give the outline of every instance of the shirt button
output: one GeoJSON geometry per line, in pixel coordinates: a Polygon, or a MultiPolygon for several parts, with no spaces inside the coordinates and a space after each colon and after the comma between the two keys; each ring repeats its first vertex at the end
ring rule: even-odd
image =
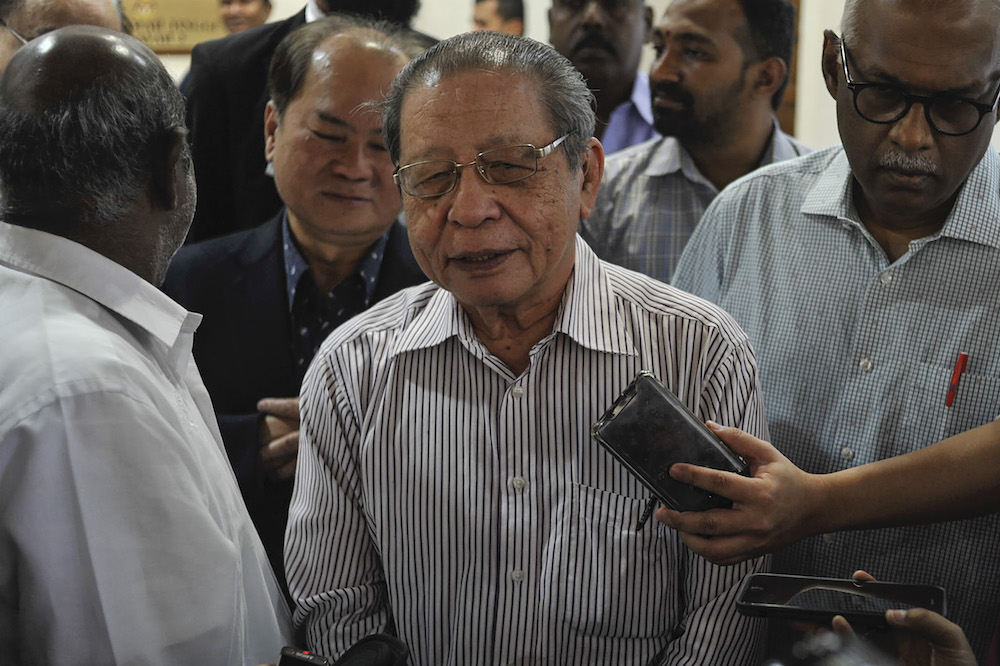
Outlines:
{"type": "Polygon", "coordinates": [[[864,372],[868,372],[872,370],[873,366],[873,362],[867,358],[865,358],[860,361],[859,365],[860,369],[864,372]]]}
{"type": "Polygon", "coordinates": [[[511,580],[515,582],[522,582],[525,578],[525,574],[523,570],[513,570],[510,575],[511,580]]]}
{"type": "Polygon", "coordinates": [[[511,484],[516,491],[521,491],[527,487],[527,481],[522,476],[518,476],[511,479],[511,484]]]}
{"type": "Polygon", "coordinates": [[[852,448],[844,446],[841,450],[841,455],[843,459],[848,460],[852,460],[855,454],[852,448]]]}
{"type": "Polygon", "coordinates": [[[881,284],[886,285],[890,283],[893,279],[892,273],[887,272],[883,272],[879,277],[881,284]]]}
{"type": "Polygon", "coordinates": [[[523,387],[519,386],[514,386],[511,392],[514,398],[520,398],[524,396],[524,391],[523,387]]]}
{"type": "Polygon", "coordinates": [[[835,538],[833,534],[826,534],[822,535],[822,541],[828,544],[832,544],[835,540],[835,538]]]}

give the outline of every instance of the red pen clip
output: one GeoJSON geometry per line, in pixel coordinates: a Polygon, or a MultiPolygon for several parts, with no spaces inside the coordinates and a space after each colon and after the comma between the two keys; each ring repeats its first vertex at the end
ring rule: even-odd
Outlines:
{"type": "Polygon", "coordinates": [[[961,375],[965,372],[968,364],[968,354],[962,351],[956,360],[949,385],[946,401],[946,407],[951,407],[956,396],[961,375]]]}

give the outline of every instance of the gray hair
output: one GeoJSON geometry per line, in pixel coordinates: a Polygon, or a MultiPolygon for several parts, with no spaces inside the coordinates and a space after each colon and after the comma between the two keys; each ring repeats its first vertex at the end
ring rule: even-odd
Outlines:
{"type": "Polygon", "coordinates": [[[472,71],[480,71],[523,76],[535,82],[548,122],[556,137],[569,134],[564,144],[570,166],[574,169],[580,168],[587,142],[593,135],[595,127],[594,97],[581,74],[570,61],[549,46],[527,38],[484,31],[461,34],[439,43],[412,61],[397,75],[390,94],[381,106],[383,113],[383,135],[392,160],[398,164],[400,153],[400,118],[403,102],[411,91],[456,74],[472,71]]]}
{"type": "MultiPolygon", "coordinates": [[[[168,73],[150,51],[155,67],[130,67],[111,72],[45,105],[25,105],[17,102],[18,91],[10,89],[9,76],[0,79],[0,198],[0,220],[24,226],[36,226],[40,220],[103,225],[122,220],[134,203],[144,195],[158,145],[174,132],[185,127],[185,101],[168,73]]],[[[181,162],[190,169],[190,155],[184,155],[181,162]]],[[[149,51],[137,41],[135,47],[149,51]]]]}

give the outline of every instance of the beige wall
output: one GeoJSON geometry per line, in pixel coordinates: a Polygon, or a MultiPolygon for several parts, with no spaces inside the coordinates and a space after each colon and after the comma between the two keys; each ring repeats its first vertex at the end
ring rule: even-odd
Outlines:
{"type": "MultiPolygon", "coordinates": [[[[797,137],[813,148],[820,148],[839,143],[833,102],[824,86],[820,68],[820,58],[824,28],[838,29],[844,0],[801,0],[801,10],[798,47],[799,58],[797,86],[796,125],[797,137]]],[[[422,6],[415,22],[416,29],[439,38],[445,38],[466,30],[470,25],[473,0],[422,0],[422,6]]],[[[548,41],[547,11],[551,0],[525,0],[527,35],[540,41],[548,41]]],[[[305,0],[273,0],[272,20],[280,20],[293,14],[304,6],[305,0]]],[[[188,56],[163,56],[164,62],[178,81],[188,67],[188,56]]],[[[670,0],[646,0],[654,10],[654,22],[660,18],[670,0]]],[[[641,67],[647,69],[652,61],[652,50],[646,47],[641,67]]],[[[1000,147],[1000,131],[994,133],[994,144],[1000,147]]]]}

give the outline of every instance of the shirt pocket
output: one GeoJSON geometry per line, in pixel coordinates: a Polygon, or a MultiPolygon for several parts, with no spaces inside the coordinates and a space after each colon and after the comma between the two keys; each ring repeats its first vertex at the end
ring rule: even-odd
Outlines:
{"type": "Polygon", "coordinates": [[[965,372],[960,377],[956,393],[951,407],[945,406],[954,367],[946,367],[929,363],[920,363],[915,370],[914,381],[906,402],[906,408],[902,423],[903,427],[920,433],[927,444],[944,439],[991,421],[996,418],[1000,409],[1000,378],[987,375],[965,372]]]}
{"type": "Polygon", "coordinates": [[[671,548],[671,537],[674,533],[651,517],[640,530],[636,531],[636,523],[646,507],[647,499],[637,499],[574,483],[570,485],[569,499],[559,514],[546,550],[543,566],[542,595],[547,595],[552,612],[573,634],[600,637],[625,638],[652,638],[666,634],[670,613],[676,614],[679,590],[676,582],[680,577],[676,559],[677,547],[671,548]]]}

